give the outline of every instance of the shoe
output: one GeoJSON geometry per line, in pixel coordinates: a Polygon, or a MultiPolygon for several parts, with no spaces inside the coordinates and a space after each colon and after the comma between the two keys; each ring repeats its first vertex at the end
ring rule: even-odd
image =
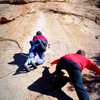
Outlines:
{"type": "Polygon", "coordinates": [[[37,67],[35,63],[31,62],[31,63],[35,70],[36,68],[37,70],[37,67]]]}
{"type": "Polygon", "coordinates": [[[28,66],[24,64],[23,66],[27,72],[30,72],[31,71],[29,67],[28,66]]]}

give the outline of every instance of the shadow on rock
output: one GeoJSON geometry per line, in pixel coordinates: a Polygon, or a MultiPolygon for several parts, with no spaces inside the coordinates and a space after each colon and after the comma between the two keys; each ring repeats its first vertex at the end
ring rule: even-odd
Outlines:
{"type": "MultiPolygon", "coordinates": [[[[95,100],[100,100],[100,76],[96,75],[88,74],[84,74],[83,77],[83,84],[86,88],[87,92],[91,94],[92,96],[92,94],[96,94],[99,96],[97,97],[95,97],[95,100]],[[97,98],[99,97],[99,99],[97,98]]],[[[74,91],[74,87],[72,86],[71,86],[67,88],[71,91],[74,91]]]]}
{"type": "Polygon", "coordinates": [[[47,67],[44,67],[44,70],[42,74],[42,77],[40,78],[27,88],[31,91],[33,91],[41,93],[41,95],[37,96],[36,99],[43,95],[43,94],[55,97],[59,100],[74,100],[71,98],[60,89],[65,85],[66,85],[66,84],[69,80],[69,78],[67,77],[62,76],[63,78],[62,77],[60,81],[59,79],[59,83],[58,81],[55,85],[52,81],[53,74],[49,73],[49,71],[47,67]]]}
{"type": "Polygon", "coordinates": [[[100,52],[98,53],[96,53],[94,57],[91,57],[91,59],[94,59],[94,63],[97,63],[95,64],[99,66],[100,64],[100,52]]]}
{"type": "Polygon", "coordinates": [[[8,64],[13,65],[17,65],[18,67],[18,68],[14,74],[13,75],[24,73],[27,72],[23,69],[23,65],[27,59],[26,55],[27,57],[28,55],[29,54],[24,54],[24,52],[22,56],[21,53],[16,53],[18,54],[14,54],[13,59],[14,57],[14,61],[8,63],[8,64]],[[23,56],[24,55],[26,56],[23,56]]]}
{"type": "Polygon", "coordinates": [[[90,93],[94,93],[93,94],[95,93],[98,94],[99,97],[100,93],[100,83],[99,85],[100,81],[100,76],[88,74],[84,74],[83,77],[83,82],[86,87],[87,87],[87,91],[90,93]]]}

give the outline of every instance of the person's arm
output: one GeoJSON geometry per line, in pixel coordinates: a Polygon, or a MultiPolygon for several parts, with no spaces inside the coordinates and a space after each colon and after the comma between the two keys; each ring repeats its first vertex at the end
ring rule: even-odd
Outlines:
{"type": "Polygon", "coordinates": [[[46,46],[47,48],[48,43],[44,45],[46,46]]]}
{"type": "Polygon", "coordinates": [[[29,50],[29,53],[33,51],[33,50],[32,46],[29,50]]]}
{"type": "Polygon", "coordinates": [[[45,41],[48,42],[47,38],[45,36],[45,41]]]}
{"type": "Polygon", "coordinates": [[[48,42],[46,42],[45,44],[46,48],[48,46],[48,42]]]}
{"type": "Polygon", "coordinates": [[[48,42],[44,41],[42,41],[45,47],[46,48],[48,44],[48,42]]]}
{"type": "Polygon", "coordinates": [[[57,59],[51,62],[51,66],[58,63],[59,59],[57,59]]]}
{"type": "Polygon", "coordinates": [[[37,37],[35,35],[33,38],[33,41],[37,41],[37,37]]]}
{"type": "Polygon", "coordinates": [[[99,75],[100,75],[100,69],[94,64],[89,60],[88,61],[87,69],[88,69],[95,72],[99,75]]]}

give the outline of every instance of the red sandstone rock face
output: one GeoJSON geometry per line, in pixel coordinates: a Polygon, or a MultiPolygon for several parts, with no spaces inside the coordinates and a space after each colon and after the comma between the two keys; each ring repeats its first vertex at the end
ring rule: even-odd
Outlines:
{"type": "Polygon", "coordinates": [[[11,20],[6,19],[5,17],[1,17],[0,22],[2,24],[9,22],[11,20]]]}
{"type": "Polygon", "coordinates": [[[1,3],[16,3],[19,4],[17,3],[21,4],[19,3],[24,4],[29,3],[29,0],[0,0],[1,3]]]}
{"type": "Polygon", "coordinates": [[[12,0],[8,2],[10,3],[21,4],[25,4],[29,3],[29,0],[12,0]]]}
{"type": "MultiPolygon", "coordinates": [[[[7,4],[6,6],[0,6],[1,11],[0,14],[1,12],[0,17],[0,23],[3,23],[1,24],[14,20],[16,18],[21,17],[19,16],[24,16],[27,12],[28,14],[29,9],[30,9],[29,5],[23,5],[17,6],[19,5],[11,5],[7,4]]],[[[4,5],[5,5],[5,4],[4,3],[4,5]]]]}
{"type": "MultiPolygon", "coordinates": [[[[41,31],[47,38],[49,42],[50,46],[45,53],[45,63],[41,65],[40,64],[36,70],[32,70],[28,73],[23,69],[23,65],[26,59],[27,58],[22,55],[21,56],[20,50],[17,45],[17,44],[11,41],[0,41],[0,100],[55,100],[59,99],[60,100],[64,100],[72,98],[74,100],[78,100],[78,99],[77,95],[73,86],[70,82],[67,83],[67,81],[68,73],[64,70],[62,70],[64,76],[62,76],[61,81],[61,88],[59,87],[55,88],[51,80],[53,73],[56,69],[56,65],[50,66],[51,65],[47,62],[50,62],[68,53],[74,53],[79,49],[84,49],[86,52],[86,57],[93,61],[100,69],[100,25],[96,23],[94,19],[96,16],[100,16],[100,9],[99,9],[94,6],[83,6],[84,3],[79,5],[79,3],[72,3],[50,2],[44,3],[42,2],[33,2],[35,3],[23,4],[25,5],[5,4],[0,4],[0,17],[4,22],[8,21],[8,23],[2,24],[0,24],[0,38],[8,38],[16,40],[19,43],[23,50],[23,54],[28,55],[29,50],[30,46],[29,41],[32,40],[33,36],[35,35],[37,31],[41,31]],[[67,84],[65,84],[65,80],[66,82],[67,84]]],[[[84,85],[88,92],[90,97],[90,100],[99,100],[100,98],[100,77],[98,76],[94,73],[85,69],[84,69],[82,73],[83,77],[84,85]]],[[[79,0],[74,0],[77,1],[81,1],[79,0]]],[[[96,19],[99,20],[99,18],[96,19]]],[[[38,58],[37,56],[36,59],[38,58]]]]}

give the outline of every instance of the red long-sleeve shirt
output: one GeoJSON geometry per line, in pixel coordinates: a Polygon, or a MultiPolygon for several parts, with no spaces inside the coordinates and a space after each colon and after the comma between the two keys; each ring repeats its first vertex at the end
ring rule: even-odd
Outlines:
{"type": "Polygon", "coordinates": [[[37,39],[41,39],[39,40],[47,42],[49,41],[42,35],[36,35],[33,37],[33,41],[37,41],[37,39]]]}
{"type": "MultiPolygon", "coordinates": [[[[88,59],[84,56],[80,54],[76,54],[72,53],[74,54],[66,54],[65,56],[61,56],[64,58],[74,62],[80,66],[80,67],[82,71],[85,67],[86,68],[97,73],[99,76],[100,74],[100,69],[95,65],[88,59]]],[[[58,59],[54,60],[51,64],[58,64],[56,63],[60,60],[58,59]]]]}

